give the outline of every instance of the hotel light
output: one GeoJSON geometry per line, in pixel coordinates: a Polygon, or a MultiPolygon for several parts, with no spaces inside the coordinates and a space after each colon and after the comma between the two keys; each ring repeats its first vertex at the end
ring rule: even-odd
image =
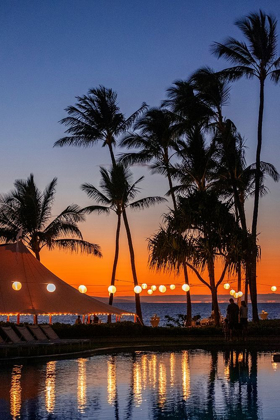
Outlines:
{"type": "Polygon", "coordinates": [[[162,285],[159,286],[159,290],[161,293],[165,293],[166,291],[166,286],[162,285]]]}
{"type": "Polygon", "coordinates": [[[143,291],[142,290],[141,286],[138,285],[134,287],[134,292],[137,294],[139,294],[143,291]]]}
{"type": "Polygon", "coordinates": [[[84,285],[80,285],[78,288],[79,292],[82,293],[86,293],[87,291],[87,287],[84,285]]]}
{"type": "Polygon", "coordinates": [[[47,285],[47,288],[48,292],[52,292],[51,293],[55,291],[56,290],[56,286],[55,285],[50,283],[50,284],[47,285]]]}
{"type": "Polygon", "coordinates": [[[151,287],[152,291],[155,291],[157,288],[157,286],[153,285],[151,287]]]}
{"type": "Polygon", "coordinates": [[[109,293],[110,293],[114,294],[115,293],[117,289],[116,288],[114,285],[112,285],[108,287],[108,289],[109,293]]]}
{"type": "Polygon", "coordinates": [[[18,291],[22,288],[22,284],[19,282],[16,281],[12,283],[12,288],[16,291],[18,291]]]}
{"type": "Polygon", "coordinates": [[[171,284],[170,287],[171,290],[173,290],[177,287],[173,284],[171,284]]]}
{"type": "Polygon", "coordinates": [[[230,295],[233,296],[234,296],[235,292],[236,291],[232,289],[231,291],[230,289],[230,295]]]}
{"type": "Polygon", "coordinates": [[[146,283],[144,283],[141,285],[142,289],[147,289],[147,287],[148,287],[146,283]]]}
{"type": "Polygon", "coordinates": [[[228,290],[230,288],[230,284],[229,283],[225,283],[224,285],[224,289],[228,290]]]}
{"type": "Polygon", "coordinates": [[[188,292],[190,290],[190,286],[188,284],[184,284],[182,285],[182,289],[184,292],[188,292]]]}
{"type": "Polygon", "coordinates": [[[243,292],[241,291],[238,292],[238,297],[242,297],[243,296],[243,292]]]}
{"type": "Polygon", "coordinates": [[[152,289],[148,289],[147,293],[150,295],[154,294],[153,293],[153,290],[152,289]]]}
{"type": "Polygon", "coordinates": [[[271,289],[272,292],[276,292],[277,288],[276,286],[272,286],[271,289]]]}
{"type": "Polygon", "coordinates": [[[233,297],[237,299],[239,297],[239,293],[237,292],[235,292],[233,296],[235,296],[233,297]]]}

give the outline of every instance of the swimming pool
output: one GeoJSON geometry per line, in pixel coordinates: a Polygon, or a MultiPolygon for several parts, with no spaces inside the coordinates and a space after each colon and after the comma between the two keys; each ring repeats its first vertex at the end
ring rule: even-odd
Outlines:
{"type": "Polygon", "coordinates": [[[173,352],[158,352],[140,351],[107,355],[101,355],[73,360],[61,360],[25,365],[14,365],[7,367],[2,367],[0,375],[0,420],[17,419],[46,419],[50,420],[104,419],[108,420],[137,419],[181,419],[256,419],[278,420],[280,405],[280,365],[272,362],[272,354],[246,350],[241,352],[232,351],[224,352],[197,350],[185,350],[173,352]]]}

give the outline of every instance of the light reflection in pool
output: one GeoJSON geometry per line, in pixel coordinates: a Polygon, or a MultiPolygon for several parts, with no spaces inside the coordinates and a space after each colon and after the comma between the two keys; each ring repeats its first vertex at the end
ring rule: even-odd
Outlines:
{"type": "Polygon", "coordinates": [[[183,419],[219,418],[228,419],[237,418],[258,420],[263,419],[278,420],[280,383],[280,374],[276,363],[272,362],[271,354],[252,351],[234,352],[236,351],[223,352],[195,350],[159,353],[147,352],[126,353],[107,356],[95,356],[87,359],[52,361],[45,364],[20,366],[16,365],[11,368],[2,369],[0,376],[0,419],[26,420],[32,417],[42,420],[48,419],[50,415],[57,420],[69,418],[82,419],[110,419],[114,420],[129,419],[154,420],[166,418],[183,419]]]}

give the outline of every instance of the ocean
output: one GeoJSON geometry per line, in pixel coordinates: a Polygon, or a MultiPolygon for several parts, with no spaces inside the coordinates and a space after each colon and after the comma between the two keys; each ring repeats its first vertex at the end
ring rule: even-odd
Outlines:
{"type": "MultiPolygon", "coordinates": [[[[160,319],[159,326],[165,326],[168,322],[165,317],[167,315],[175,318],[180,314],[186,314],[186,304],[182,303],[141,303],[144,325],[150,325],[150,318],[156,314],[160,319]]],[[[263,310],[268,312],[268,319],[280,319],[280,303],[259,303],[258,306],[259,313],[263,310]]],[[[199,315],[203,318],[208,318],[211,313],[211,303],[192,303],[192,316],[199,315]]],[[[67,315],[63,316],[53,316],[52,320],[53,323],[58,322],[74,324],[76,317],[75,315],[67,315]]],[[[116,303],[115,306],[116,306],[130,312],[135,312],[135,303],[116,303]]],[[[221,315],[225,316],[226,314],[227,303],[220,303],[220,307],[221,315]]],[[[33,316],[21,316],[21,322],[26,322],[33,323],[33,316]]],[[[48,316],[38,316],[38,323],[48,323],[48,316]]],[[[107,318],[106,316],[100,316],[101,322],[106,322],[107,318]]],[[[248,305],[249,313],[249,321],[251,318],[251,304],[248,305]]],[[[10,322],[16,322],[16,317],[10,316],[10,322]]],[[[6,317],[0,315],[0,321],[6,321],[6,317]]],[[[133,321],[133,317],[123,317],[123,319],[133,321]]]]}

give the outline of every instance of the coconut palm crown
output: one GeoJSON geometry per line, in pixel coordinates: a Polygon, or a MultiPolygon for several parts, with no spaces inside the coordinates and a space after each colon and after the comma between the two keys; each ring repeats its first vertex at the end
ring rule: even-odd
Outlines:
{"type": "Polygon", "coordinates": [[[15,189],[7,194],[0,196],[0,240],[6,242],[13,242],[20,237],[30,250],[33,251],[37,259],[40,260],[40,252],[44,246],[51,250],[56,247],[67,250],[84,252],[90,254],[100,257],[102,256],[99,245],[90,243],[84,240],[77,223],[85,220],[84,214],[76,204],[69,205],[57,216],[53,218],[51,214],[52,205],[54,201],[55,189],[57,182],[55,177],[42,193],[35,184],[33,174],[31,174],[27,180],[16,180],[14,184],[15,189]]]}

